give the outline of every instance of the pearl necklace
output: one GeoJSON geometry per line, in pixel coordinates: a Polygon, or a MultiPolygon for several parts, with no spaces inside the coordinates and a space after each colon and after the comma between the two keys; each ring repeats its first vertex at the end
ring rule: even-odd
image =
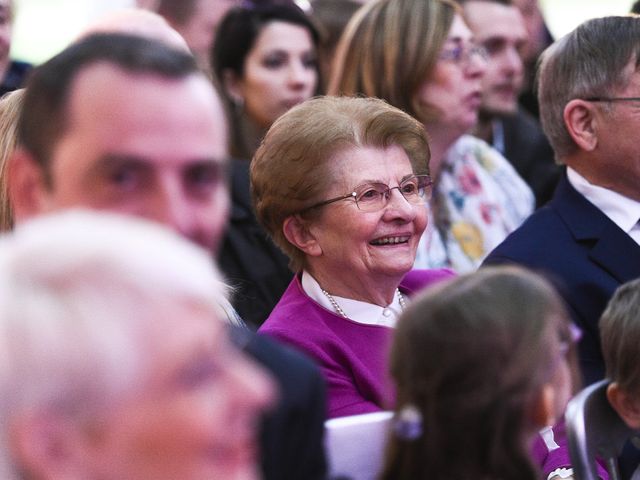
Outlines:
{"type": "MultiPolygon", "coordinates": [[[[339,305],[333,296],[323,289],[321,289],[322,293],[326,296],[336,312],[344,318],[349,318],[344,311],[339,305]]],[[[401,308],[403,311],[406,309],[406,305],[405,300],[403,295],[397,287],[396,292],[401,308]]]]}

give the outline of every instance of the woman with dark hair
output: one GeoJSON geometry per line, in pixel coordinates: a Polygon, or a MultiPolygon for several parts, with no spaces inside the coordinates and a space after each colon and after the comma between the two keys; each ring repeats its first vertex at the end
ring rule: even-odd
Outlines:
{"type": "Polygon", "coordinates": [[[263,135],[275,120],[293,106],[306,100],[316,93],[319,85],[319,75],[316,56],[319,38],[315,28],[302,10],[292,3],[278,4],[256,2],[229,11],[219,26],[211,55],[212,66],[226,104],[231,126],[232,182],[231,186],[233,206],[229,226],[219,257],[220,266],[235,289],[234,306],[247,323],[256,328],[266,319],[292,278],[287,258],[276,248],[256,221],[252,210],[249,189],[249,163],[263,135]]]}
{"type": "Polygon", "coordinates": [[[533,273],[512,266],[483,269],[437,286],[415,299],[399,320],[391,352],[391,373],[397,389],[397,403],[394,433],[388,445],[386,465],[380,479],[385,480],[447,480],[451,479],[536,480],[542,477],[535,466],[531,453],[538,430],[554,423],[562,413],[571,393],[572,378],[576,371],[574,336],[562,301],[548,282],[533,273]]]}
{"type": "Polygon", "coordinates": [[[315,94],[319,85],[319,73],[316,56],[319,39],[316,29],[304,12],[293,3],[278,4],[264,3],[234,8],[228,12],[218,27],[211,56],[212,66],[230,110],[232,128],[231,137],[231,152],[234,157],[247,160],[251,158],[265,132],[275,120],[293,106],[309,98],[315,94]]]}

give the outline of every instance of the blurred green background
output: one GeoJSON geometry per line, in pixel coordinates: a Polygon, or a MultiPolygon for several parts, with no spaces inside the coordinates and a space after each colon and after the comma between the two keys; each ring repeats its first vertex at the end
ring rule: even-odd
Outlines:
{"type": "MultiPolygon", "coordinates": [[[[87,22],[106,11],[134,5],[135,0],[15,0],[17,13],[14,28],[14,39],[12,49],[12,57],[37,64],[47,59],[61,50],[74,38],[87,22]]],[[[606,15],[627,13],[634,0],[541,0],[542,9],[549,27],[556,38],[571,30],[585,19],[606,15]]]]}

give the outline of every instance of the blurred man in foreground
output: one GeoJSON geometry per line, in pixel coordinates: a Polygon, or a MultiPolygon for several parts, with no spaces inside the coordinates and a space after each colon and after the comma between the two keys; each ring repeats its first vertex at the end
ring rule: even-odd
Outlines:
{"type": "Polygon", "coordinates": [[[476,136],[488,142],[505,156],[534,191],[537,206],[541,206],[551,198],[560,175],[560,168],[555,164],[553,151],[536,119],[518,105],[518,98],[523,86],[525,67],[523,61],[523,54],[528,42],[527,33],[522,15],[516,6],[509,0],[467,0],[462,2],[466,18],[477,42],[487,50],[487,66],[482,82],[482,101],[478,124],[474,132],[476,136]]]}
{"type": "MultiPolygon", "coordinates": [[[[158,42],[131,35],[103,34],[91,36],[72,46],[36,69],[28,84],[19,129],[21,144],[11,161],[9,187],[16,224],[49,211],[78,207],[112,211],[143,217],[164,225],[214,254],[226,224],[229,205],[227,127],[219,98],[191,55],[158,42]]],[[[281,398],[273,413],[266,417],[262,431],[262,465],[266,480],[321,479],[326,469],[322,443],[324,410],[324,385],[317,369],[309,360],[294,352],[245,332],[236,331],[235,339],[277,378],[281,398]]]]}
{"type": "Polygon", "coordinates": [[[103,479],[172,480],[247,480],[260,478],[257,462],[257,428],[260,414],[273,402],[275,387],[268,375],[231,345],[221,317],[220,301],[225,297],[225,288],[206,252],[160,226],[128,217],[77,211],[47,216],[26,223],[0,240],[0,452],[0,476],[5,480],[103,479]]]}

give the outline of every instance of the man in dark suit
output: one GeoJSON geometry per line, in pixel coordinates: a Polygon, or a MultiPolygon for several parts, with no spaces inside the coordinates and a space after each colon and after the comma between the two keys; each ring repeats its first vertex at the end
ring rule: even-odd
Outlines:
{"type": "Polygon", "coordinates": [[[517,7],[512,4],[511,0],[467,0],[462,2],[466,18],[477,42],[487,50],[487,66],[482,81],[482,100],[478,124],[473,134],[491,144],[505,156],[535,193],[537,206],[541,206],[549,200],[560,176],[560,167],[554,163],[554,153],[539,124],[533,116],[518,106],[518,96],[523,86],[524,74],[523,51],[527,44],[527,33],[522,15],[517,7]]]}
{"type": "Polygon", "coordinates": [[[640,275],[640,154],[638,148],[640,125],[640,72],[637,67],[640,53],[640,17],[606,17],[587,21],[544,52],[539,71],[539,101],[542,124],[558,158],[567,168],[551,202],[536,212],[488,256],[484,264],[516,262],[548,274],[556,283],[568,306],[573,319],[583,332],[579,347],[579,358],[585,384],[603,378],[604,366],[598,330],[598,320],[608,300],[619,285],[640,275]]]}
{"type": "MultiPolygon", "coordinates": [[[[79,207],[113,211],[143,217],[165,225],[186,238],[215,253],[225,227],[229,205],[227,127],[220,99],[205,75],[199,70],[192,55],[158,42],[131,35],[104,34],[91,36],[70,47],[35,70],[28,83],[19,128],[20,146],[11,159],[9,186],[16,224],[48,211],[79,207]]],[[[270,370],[280,386],[280,399],[275,410],[264,421],[262,433],[263,469],[267,480],[323,479],[326,471],[322,440],[324,417],[324,384],[317,367],[301,355],[250,333],[236,331],[237,342],[244,350],[270,370]]]]}

